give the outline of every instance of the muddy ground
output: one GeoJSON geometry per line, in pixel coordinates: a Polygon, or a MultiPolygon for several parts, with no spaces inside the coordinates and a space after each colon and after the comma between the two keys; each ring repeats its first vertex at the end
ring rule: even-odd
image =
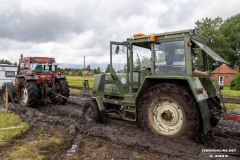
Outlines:
{"type": "MultiPolygon", "coordinates": [[[[31,125],[30,130],[41,128],[46,132],[52,133],[61,131],[61,133],[65,135],[65,145],[61,145],[58,150],[53,152],[59,152],[48,158],[55,159],[107,159],[111,160],[120,159],[219,159],[222,157],[226,157],[221,159],[240,159],[240,122],[224,121],[221,120],[215,129],[215,139],[208,140],[206,144],[201,144],[194,140],[190,140],[184,137],[179,139],[167,139],[163,137],[157,136],[147,131],[142,130],[134,123],[116,119],[109,118],[105,119],[103,123],[87,124],[82,120],[82,102],[85,98],[79,96],[73,95],[70,102],[77,102],[80,104],[68,103],[65,105],[47,105],[36,108],[21,107],[18,105],[10,105],[10,110],[19,115],[24,121],[28,121],[31,125]],[[217,151],[223,151],[220,153],[217,151]]],[[[26,133],[25,138],[34,136],[34,132],[29,131],[26,133]]],[[[3,148],[0,152],[0,157],[4,155],[4,151],[8,148],[3,148]]]]}

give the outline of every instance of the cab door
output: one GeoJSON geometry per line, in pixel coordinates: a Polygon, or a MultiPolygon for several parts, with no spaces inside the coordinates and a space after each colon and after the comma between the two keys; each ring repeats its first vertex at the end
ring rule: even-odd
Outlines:
{"type": "Polygon", "coordinates": [[[126,42],[110,42],[110,74],[114,83],[109,87],[112,87],[113,93],[117,95],[123,96],[125,94],[129,92],[129,54],[128,47],[126,42]]]}

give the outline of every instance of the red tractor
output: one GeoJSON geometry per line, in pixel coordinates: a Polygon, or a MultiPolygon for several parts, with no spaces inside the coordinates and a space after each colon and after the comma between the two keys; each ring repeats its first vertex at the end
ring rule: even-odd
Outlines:
{"type": "Polygon", "coordinates": [[[52,103],[56,103],[65,104],[69,95],[69,86],[65,76],[60,73],[54,58],[42,57],[23,57],[22,53],[20,58],[17,71],[17,75],[15,79],[15,87],[19,103],[23,106],[28,106],[33,107],[37,106],[40,102],[44,102],[51,101],[52,103]]]}

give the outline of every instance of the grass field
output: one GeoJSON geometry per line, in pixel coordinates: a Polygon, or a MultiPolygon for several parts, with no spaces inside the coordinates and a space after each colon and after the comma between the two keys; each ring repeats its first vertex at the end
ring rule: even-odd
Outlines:
{"type": "Polygon", "coordinates": [[[222,91],[223,96],[227,96],[236,97],[240,98],[240,91],[232,90],[231,91],[230,86],[224,86],[224,87],[222,91]]]}
{"type": "MultiPolygon", "coordinates": [[[[92,88],[94,81],[94,77],[90,76],[82,77],[84,76],[66,76],[67,78],[68,83],[70,86],[74,86],[83,87],[84,78],[86,80],[88,80],[89,86],[91,88],[92,88]]],[[[76,89],[70,89],[71,92],[80,92],[80,90],[76,89]]]]}
{"type": "Polygon", "coordinates": [[[30,160],[35,159],[39,160],[50,159],[54,159],[55,154],[60,150],[62,146],[66,145],[65,142],[67,140],[63,131],[47,132],[50,130],[44,130],[40,127],[33,127],[29,128],[29,124],[25,122],[22,122],[21,118],[17,115],[10,113],[5,112],[0,110],[0,148],[4,150],[1,154],[2,157],[0,159],[9,159],[26,160],[26,159],[30,160]],[[25,127],[20,129],[19,128],[9,129],[11,127],[18,127],[23,126],[25,127]],[[35,137],[31,141],[29,137],[35,137]],[[28,134],[28,136],[23,136],[24,134],[28,134]],[[5,129],[8,128],[8,130],[5,129]]]}
{"type": "MultiPolygon", "coordinates": [[[[233,97],[240,98],[240,91],[232,90],[231,91],[230,86],[224,86],[223,90],[221,91],[223,95],[223,96],[228,97],[233,97]]],[[[240,104],[229,103],[225,103],[225,105],[228,110],[235,109],[240,109],[240,104]]]]}
{"type": "Polygon", "coordinates": [[[240,109],[240,104],[229,103],[225,103],[225,105],[228,111],[229,110],[236,109],[240,109]]]}
{"type": "Polygon", "coordinates": [[[14,114],[7,113],[3,111],[0,110],[0,140],[8,141],[12,141],[13,138],[21,134],[27,130],[28,130],[29,126],[26,122],[22,122],[22,121],[19,116],[18,116],[14,114]],[[17,128],[15,129],[3,130],[3,128],[15,127],[19,127],[20,126],[24,126],[24,128],[22,129],[17,128]]]}

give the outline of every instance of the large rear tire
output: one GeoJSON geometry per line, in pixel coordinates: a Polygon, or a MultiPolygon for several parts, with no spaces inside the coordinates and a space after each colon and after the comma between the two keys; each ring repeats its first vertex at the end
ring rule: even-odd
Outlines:
{"type": "Polygon", "coordinates": [[[56,88],[58,88],[56,92],[61,95],[65,97],[67,97],[65,98],[55,95],[57,96],[53,96],[54,98],[52,100],[53,103],[59,103],[63,105],[67,102],[67,99],[65,99],[70,97],[69,96],[69,91],[70,93],[68,82],[64,79],[60,80],[58,80],[56,84],[58,87],[56,88]]]}
{"type": "Polygon", "coordinates": [[[38,104],[39,97],[37,83],[36,85],[36,81],[28,81],[20,80],[18,85],[17,94],[19,102],[20,105],[23,106],[36,107],[38,104]]]}
{"type": "Polygon", "coordinates": [[[162,83],[153,86],[148,89],[147,93],[143,95],[138,106],[138,121],[143,128],[149,128],[153,131],[151,132],[168,137],[180,137],[184,135],[193,139],[197,134],[199,130],[200,122],[200,117],[199,110],[197,104],[194,99],[194,98],[184,86],[179,85],[172,83],[162,83]]]}

